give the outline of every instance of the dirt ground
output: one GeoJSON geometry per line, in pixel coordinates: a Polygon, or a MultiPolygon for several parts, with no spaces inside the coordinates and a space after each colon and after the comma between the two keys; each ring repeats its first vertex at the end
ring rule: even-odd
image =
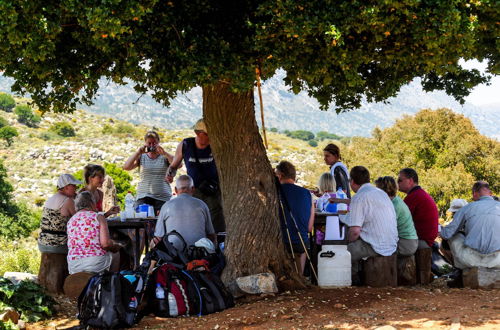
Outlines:
{"type": "MultiPolygon", "coordinates": [[[[427,286],[384,288],[354,287],[335,289],[320,289],[316,287],[307,290],[289,291],[275,295],[248,298],[237,302],[237,306],[222,312],[202,317],[183,317],[171,319],[159,318],[152,316],[145,317],[134,329],[197,329],[308,329],[312,328],[335,329],[370,329],[417,328],[440,329],[500,329],[500,290],[448,289],[443,281],[438,280],[427,286]]],[[[78,325],[76,318],[76,302],[63,297],[55,297],[59,303],[57,318],[26,326],[30,329],[76,329],[78,325]]]]}

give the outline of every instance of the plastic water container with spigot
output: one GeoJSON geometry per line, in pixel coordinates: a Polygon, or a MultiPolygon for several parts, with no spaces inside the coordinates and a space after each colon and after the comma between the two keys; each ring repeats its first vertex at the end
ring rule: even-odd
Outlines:
{"type": "Polygon", "coordinates": [[[340,226],[339,218],[336,216],[328,216],[326,220],[325,241],[323,242],[322,249],[318,255],[318,286],[325,288],[344,287],[351,286],[351,256],[347,248],[347,242],[345,239],[345,227],[340,226]]]}

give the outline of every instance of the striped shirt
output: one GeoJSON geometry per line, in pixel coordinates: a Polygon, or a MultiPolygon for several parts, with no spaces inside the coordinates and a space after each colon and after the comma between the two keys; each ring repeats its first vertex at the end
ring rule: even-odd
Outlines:
{"type": "Polygon", "coordinates": [[[370,244],[376,253],[385,256],[390,256],[397,250],[398,236],[396,214],[392,202],[386,193],[370,184],[370,183],[363,184],[351,200],[350,209],[346,222],[350,226],[357,226],[361,227],[361,231],[360,236],[362,240],[370,244]]]}
{"type": "Polygon", "coordinates": [[[140,181],[137,190],[137,199],[149,197],[162,201],[166,201],[170,200],[172,193],[170,185],[165,182],[165,177],[169,164],[167,160],[163,155],[159,155],[157,158],[153,159],[146,154],[142,154],[140,160],[141,171],[140,174],[140,181]]]}

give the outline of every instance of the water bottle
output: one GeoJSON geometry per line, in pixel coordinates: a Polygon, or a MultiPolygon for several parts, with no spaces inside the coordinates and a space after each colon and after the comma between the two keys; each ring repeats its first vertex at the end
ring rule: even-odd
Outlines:
{"type": "Polygon", "coordinates": [[[128,306],[129,308],[129,310],[134,311],[137,309],[137,299],[136,297],[132,297],[130,302],[128,306]]]}
{"type": "Polygon", "coordinates": [[[178,311],[177,302],[174,295],[170,292],[168,294],[169,313],[170,317],[174,317],[178,315],[178,311]]]}
{"type": "Polygon", "coordinates": [[[164,289],[162,287],[160,283],[157,283],[156,292],[155,290],[156,298],[160,300],[165,299],[164,289]]]}
{"type": "Polygon", "coordinates": [[[160,283],[157,283],[156,289],[155,291],[155,295],[157,299],[156,303],[154,306],[156,310],[155,314],[158,316],[163,317],[168,317],[169,315],[169,306],[168,308],[167,303],[165,300],[165,292],[163,288],[160,283]]]}
{"type": "MultiPolygon", "coordinates": [[[[337,198],[342,199],[346,199],[347,197],[347,196],[342,189],[343,188],[339,188],[337,192],[336,193],[337,198]]],[[[343,203],[338,203],[337,206],[337,211],[348,211],[347,204],[343,203]]]]}
{"type": "Polygon", "coordinates": [[[129,218],[134,218],[135,214],[134,206],[135,202],[135,199],[131,192],[129,191],[125,197],[125,209],[126,217],[129,218]]]}

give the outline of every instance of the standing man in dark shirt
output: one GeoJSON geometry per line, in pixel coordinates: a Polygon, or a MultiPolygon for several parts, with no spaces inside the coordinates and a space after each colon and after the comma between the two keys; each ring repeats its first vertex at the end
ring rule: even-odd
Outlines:
{"type": "Polygon", "coordinates": [[[416,171],[411,168],[404,168],[399,173],[398,180],[399,190],[407,194],[404,200],[411,212],[417,234],[419,240],[418,249],[422,249],[431,247],[438,234],[438,220],[439,216],[437,206],[432,197],[418,185],[418,176],[416,171]]]}
{"type": "Polygon", "coordinates": [[[178,146],[175,153],[174,158],[166,174],[165,180],[171,183],[176,174],[177,169],[181,166],[183,160],[186,165],[187,173],[193,180],[196,189],[193,196],[200,199],[206,203],[209,209],[213,225],[215,232],[225,232],[225,224],[222,207],[221,193],[219,183],[219,179],[215,162],[211,151],[210,142],[204,121],[201,119],[196,122],[194,129],[196,136],[184,139],[178,146]]]}

